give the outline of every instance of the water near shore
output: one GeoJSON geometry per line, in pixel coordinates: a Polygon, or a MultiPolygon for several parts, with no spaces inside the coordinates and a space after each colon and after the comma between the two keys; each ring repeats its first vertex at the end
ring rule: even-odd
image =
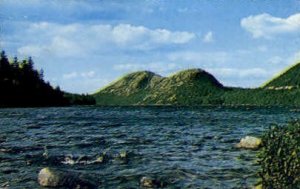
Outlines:
{"type": "Polygon", "coordinates": [[[234,188],[251,187],[256,181],[256,172],[258,168],[255,164],[255,151],[244,150],[233,148],[239,139],[247,135],[259,136],[272,123],[282,123],[300,116],[300,112],[294,110],[283,108],[260,109],[256,108],[211,108],[139,107],[108,108],[96,107],[74,107],[70,108],[0,109],[0,188],[8,185],[12,188],[38,188],[37,177],[38,171],[45,166],[79,172],[87,175],[104,188],[140,188],[140,179],[144,176],[151,177],[163,182],[166,188],[234,188]]]}

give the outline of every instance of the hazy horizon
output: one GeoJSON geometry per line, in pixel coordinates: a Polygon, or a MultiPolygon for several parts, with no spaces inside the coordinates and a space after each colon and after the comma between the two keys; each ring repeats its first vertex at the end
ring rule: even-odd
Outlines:
{"type": "Polygon", "coordinates": [[[25,0],[0,0],[1,37],[0,44],[1,49],[6,51],[9,56],[17,56],[21,59],[32,55],[36,68],[43,68],[45,72],[45,79],[50,81],[51,85],[59,85],[61,89],[69,92],[86,93],[94,92],[125,74],[133,71],[148,70],[166,76],[183,69],[200,68],[212,73],[221,83],[228,86],[245,87],[257,87],[292,64],[300,60],[300,0],[256,1],[201,1],[193,0],[189,1],[177,0],[130,0],[126,1],[116,0],[80,0],[76,1],[60,0],[25,0]]]}

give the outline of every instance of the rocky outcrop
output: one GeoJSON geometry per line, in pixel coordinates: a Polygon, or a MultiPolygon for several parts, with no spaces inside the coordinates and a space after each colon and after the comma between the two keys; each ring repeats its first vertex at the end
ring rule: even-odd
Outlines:
{"type": "Polygon", "coordinates": [[[246,137],[241,139],[239,143],[237,144],[236,145],[237,148],[254,149],[258,149],[262,144],[262,140],[259,138],[251,136],[246,136],[246,137]]]}
{"type": "Polygon", "coordinates": [[[48,168],[44,168],[39,172],[38,177],[38,181],[41,186],[50,187],[60,187],[87,189],[92,189],[97,188],[97,185],[91,181],[88,180],[81,175],[80,174],[67,171],[64,171],[50,168],[46,167],[48,168]]]}

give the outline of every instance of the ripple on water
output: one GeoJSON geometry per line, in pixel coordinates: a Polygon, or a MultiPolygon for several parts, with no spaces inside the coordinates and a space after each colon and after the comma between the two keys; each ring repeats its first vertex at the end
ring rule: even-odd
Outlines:
{"type": "Polygon", "coordinates": [[[250,188],[256,181],[256,174],[257,168],[255,151],[240,150],[233,147],[244,135],[260,135],[272,122],[282,123],[294,117],[299,117],[300,112],[281,109],[209,108],[141,107],[69,107],[66,108],[0,109],[0,188],[9,185],[13,188],[38,188],[37,174],[40,169],[47,166],[66,169],[92,175],[105,188],[140,188],[140,180],[144,177],[152,178],[167,188],[250,188]]]}

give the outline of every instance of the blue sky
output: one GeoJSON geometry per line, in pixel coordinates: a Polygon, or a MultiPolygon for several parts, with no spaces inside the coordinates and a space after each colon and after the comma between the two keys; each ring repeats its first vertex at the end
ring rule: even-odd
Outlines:
{"type": "Polygon", "coordinates": [[[17,56],[21,59],[29,56],[33,57],[36,67],[44,69],[45,77],[52,85],[59,85],[62,89],[70,92],[87,93],[93,93],[110,82],[127,73],[140,70],[150,70],[166,77],[179,70],[193,68],[202,68],[212,73],[221,83],[231,86],[257,87],[284,69],[300,60],[300,0],[164,0],[0,0],[0,19],[1,23],[0,40],[0,47],[6,51],[10,56],[17,56]]]}

